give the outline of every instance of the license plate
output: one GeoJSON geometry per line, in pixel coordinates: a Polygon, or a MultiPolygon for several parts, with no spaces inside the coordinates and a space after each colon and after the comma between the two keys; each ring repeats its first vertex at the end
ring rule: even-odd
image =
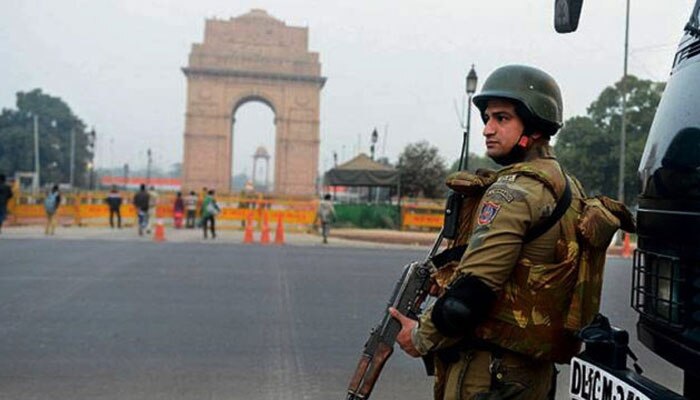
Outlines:
{"type": "Polygon", "coordinates": [[[594,399],[621,400],[652,400],[631,385],[601,368],[579,358],[574,357],[571,362],[569,391],[571,400],[590,400],[594,399]]]}

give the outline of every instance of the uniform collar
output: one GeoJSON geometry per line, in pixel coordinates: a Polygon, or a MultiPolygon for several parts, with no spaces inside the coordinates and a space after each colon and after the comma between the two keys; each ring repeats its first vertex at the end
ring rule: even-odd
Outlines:
{"type": "Polygon", "coordinates": [[[528,149],[524,157],[524,161],[531,161],[537,159],[556,159],[554,152],[551,146],[547,143],[542,144],[536,143],[528,149]]]}

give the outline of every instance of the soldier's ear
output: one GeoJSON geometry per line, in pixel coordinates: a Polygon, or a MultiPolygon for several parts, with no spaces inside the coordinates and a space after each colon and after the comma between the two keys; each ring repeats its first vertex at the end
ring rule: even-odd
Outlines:
{"type": "Polygon", "coordinates": [[[521,136],[517,144],[517,146],[519,146],[523,148],[527,148],[530,142],[530,137],[525,135],[521,136]]]}

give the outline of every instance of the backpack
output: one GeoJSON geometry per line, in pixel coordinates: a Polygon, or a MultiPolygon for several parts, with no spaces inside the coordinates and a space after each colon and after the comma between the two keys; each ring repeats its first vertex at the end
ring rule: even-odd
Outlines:
{"type": "Polygon", "coordinates": [[[320,202],[319,207],[317,214],[321,221],[322,222],[331,222],[335,217],[335,213],[333,205],[329,202],[325,200],[320,202]]]}
{"type": "Polygon", "coordinates": [[[220,212],[220,209],[214,200],[212,199],[207,205],[206,209],[206,213],[213,216],[217,216],[220,212]]]}
{"type": "Polygon", "coordinates": [[[571,303],[566,318],[565,327],[570,330],[577,331],[588,325],[599,311],[601,296],[604,267],[607,253],[607,249],[618,229],[632,233],[636,231],[636,225],[632,214],[623,203],[605,196],[583,198],[583,210],[576,224],[576,230],[579,248],[578,261],[578,275],[571,303]]]}
{"type": "MultiPolygon", "coordinates": [[[[568,257],[560,262],[574,268],[573,275],[561,274],[561,280],[570,276],[574,281],[561,287],[569,287],[570,302],[563,311],[562,320],[557,327],[552,327],[552,337],[564,338],[556,341],[557,349],[543,349],[538,341],[524,340],[523,336],[511,335],[507,337],[502,334],[502,320],[491,319],[495,324],[481,326],[482,337],[498,337],[497,344],[539,358],[553,359],[558,362],[565,362],[578,352],[579,342],[574,340],[573,334],[591,322],[599,310],[607,248],[618,228],[632,233],[635,229],[634,218],[624,204],[604,196],[586,197],[579,183],[574,178],[570,177],[571,182],[584,197],[576,197],[571,204],[571,212],[558,217],[569,220],[566,225],[572,227],[567,239],[568,257]],[[519,346],[516,350],[508,345],[519,346]]],[[[479,171],[476,175],[463,171],[448,177],[448,187],[465,195],[461,211],[460,225],[461,229],[456,240],[451,243],[448,250],[434,257],[432,261],[438,267],[443,264],[445,268],[439,270],[432,276],[442,289],[450,284],[457,276],[457,268],[468,243],[482,196],[498,177],[491,172],[479,171]]],[[[510,308],[504,307],[502,312],[509,312],[510,308]]],[[[527,169],[519,172],[527,175],[527,169]]]]}
{"type": "Polygon", "coordinates": [[[57,192],[52,192],[45,198],[44,205],[45,209],[47,213],[51,214],[55,213],[56,210],[58,205],[57,202],[58,195],[57,192]]]}

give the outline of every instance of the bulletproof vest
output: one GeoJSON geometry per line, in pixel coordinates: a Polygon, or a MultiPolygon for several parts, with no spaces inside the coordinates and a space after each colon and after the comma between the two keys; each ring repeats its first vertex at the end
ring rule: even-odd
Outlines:
{"type": "MultiPolygon", "coordinates": [[[[488,319],[477,328],[476,337],[506,349],[529,355],[536,358],[567,363],[580,349],[580,343],[574,333],[590,322],[599,309],[605,253],[614,232],[621,226],[632,230],[634,225],[630,214],[622,204],[604,197],[586,198],[580,185],[574,177],[569,177],[572,187],[573,197],[571,205],[559,221],[560,236],[555,245],[556,261],[551,264],[535,264],[530,260],[520,257],[511,276],[499,294],[488,319]]],[[[540,181],[559,200],[566,184],[557,163],[536,160],[531,162],[515,164],[493,173],[478,172],[476,176],[463,172],[450,176],[447,183],[452,189],[466,195],[460,221],[460,233],[452,245],[457,246],[467,243],[474,227],[480,201],[487,188],[501,176],[513,174],[527,176],[540,181]]],[[[453,277],[442,271],[443,276],[437,276],[439,283],[448,283],[453,277]]]]}

